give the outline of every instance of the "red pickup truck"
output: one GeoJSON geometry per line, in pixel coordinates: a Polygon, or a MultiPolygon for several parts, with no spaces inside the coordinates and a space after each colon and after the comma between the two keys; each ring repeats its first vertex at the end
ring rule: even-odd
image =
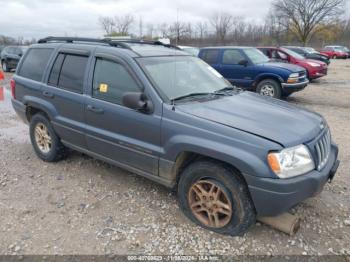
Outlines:
{"type": "Polygon", "coordinates": [[[281,47],[258,47],[258,49],[271,59],[275,61],[291,63],[292,64],[298,65],[305,68],[307,72],[307,76],[309,80],[311,80],[322,77],[327,75],[327,64],[321,61],[314,60],[310,59],[307,59],[303,56],[295,52],[285,48],[281,47]]]}

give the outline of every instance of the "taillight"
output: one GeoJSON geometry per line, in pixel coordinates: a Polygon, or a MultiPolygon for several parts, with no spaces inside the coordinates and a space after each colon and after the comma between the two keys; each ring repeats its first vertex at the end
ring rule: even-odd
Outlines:
{"type": "Polygon", "coordinates": [[[10,80],[11,94],[13,99],[16,99],[15,93],[16,83],[14,79],[12,79],[10,80]]]}

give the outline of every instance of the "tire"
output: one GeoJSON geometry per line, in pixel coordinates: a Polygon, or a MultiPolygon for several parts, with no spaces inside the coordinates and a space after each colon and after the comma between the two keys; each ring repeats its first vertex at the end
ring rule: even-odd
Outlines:
{"type": "Polygon", "coordinates": [[[337,59],[337,56],[335,55],[334,54],[332,58],[334,59],[337,59]]]}
{"type": "Polygon", "coordinates": [[[261,81],[260,81],[257,86],[256,91],[258,93],[265,96],[273,97],[278,99],[281,98],[282,92],[280,83],[273,79],[265,79],[261,81]]]}
{"type": "Polygon", "coordinates": [[[47,117],[42,113],[36,113],[32,118],[30,122],[30,137],[32,145],[37,156],[41,159],[46,162],[56,162],[60,160],[66,156],[66,149],[53,129],[51,124],[47,117]],[[39,129],[39,131],[35,130],[39,129]]]}
{"type": "Polygon", "coordinates": [[[4,61],[2,63],[2,68],[4,72],[10,72],[11,70],[11,68],[9,68],[7,63],[8,62],[4,61]]]}
{"type": "Polygon", "coordinates": [[[256,220],[256,215],[254,206],[252,202],[246,185],[238,172],[219,162],[213,161],[200,160],[190,164],[182,173],[178,185],[178,193],[179,205],[183,212],[190,220],[204,228],[222,234],[233,235],[231,236],[243,235],[256,220]],[[200,196],[194,192],[198,190],[198,185],[207,190],[206,200],[203,200],[205,195],[200,196]],[[210,200],[210,189],[214,186],[216,188],[213,192],[218,193],[220,188],[219,197],[214,197],[210,200]],[[211,217],[213,223],[210,224],[209,213],[217,215],[218,219],[211,217]],[[225,211],[226,214],[221,213],[219,217],[218,213],[225,211]],[[200,210],[207,207],[206,211],[200,210]],[[202,202],[198,206],[196,202],[202,202]],[[231,211],[227,211],[229,206],[231,211]]]}

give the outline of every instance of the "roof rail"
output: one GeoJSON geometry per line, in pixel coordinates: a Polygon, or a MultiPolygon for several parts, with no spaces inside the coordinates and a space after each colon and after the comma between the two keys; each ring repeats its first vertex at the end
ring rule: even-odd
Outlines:
{"type": "Polygon", "coordinates": [[[108,41],[109,41],[113,43],[122,43],[137,44],[154,45],[162,46],[170,48],[172,48],[176,49],[181,50],[180,48],[174,45],[162,43],[161,41],[157,41],[138,39],[120,39],[106,38],[102,39],[108,41]]]}
{"type": "Polygon", "coordinates": [[[127,49],[131,49],[127,44],[118,42],[115,42],[109,39],[86,38],[78,37],[54,37],[50,36],[39,40],[38,41],[39,44],[43,43],[56,42],[61,42],[72,43],[76,42],[87,43],[96,43],[108,45],[127,49]]]}
{"type": "Polygon", "coordinates": [[[106,38],[100,39],[94,38],[72,37],[56,37],[51,36],[38,40],[38,43],[61,42],[72,43],[76,42],[87,43],[96,43],[108,45],[121,48],[130,49],[132,48],[127,44],[138,44],[153,45],[162,46],[179,50],[181,49],[176,46],[168,44],[165,44],[159,41],[153,41],[137,39],[120,39],[106,38]]]}

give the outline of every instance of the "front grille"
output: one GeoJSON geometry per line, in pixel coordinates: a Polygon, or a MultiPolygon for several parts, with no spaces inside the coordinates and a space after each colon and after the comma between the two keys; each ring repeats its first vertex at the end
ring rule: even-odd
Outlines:
{"type": "Polygon", "coordinates": [[[317,169],[320,170],[325,166],[329,157],[331,149],[331,137],[330,130],[328,129],[315,145],[315,148],[317,156],[317,162],[318,164],[317,169]]]}
{"type": "Polygon", "coordinates": [[[300,71],[299,74],[299,82],[302,82],[306,80],[306,71],[300,71]]]}

